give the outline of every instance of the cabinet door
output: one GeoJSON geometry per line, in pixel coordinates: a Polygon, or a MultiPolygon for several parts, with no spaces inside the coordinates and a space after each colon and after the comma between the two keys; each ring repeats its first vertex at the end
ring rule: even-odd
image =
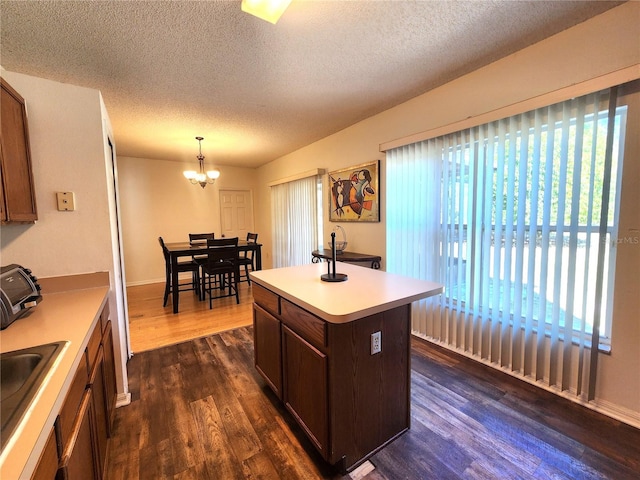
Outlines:
{"type": "Polygon", "coordinates": [[[103,472],[106,459],[108,436],[108,420],[106,394],[104,386],[104,362],[103,347],[99,346],[98,352],[93,366],[90,378],[90,387],[92,391],[92,399],[95,422],[93,431],[94,433],[94,440],[96,448],[95,457],[97,466],[100,472],[103,472]]]}
{"type": "Polygon", "coordinates": [[[93,412],[92,391],[89,387],[84,393],[77,416],[75,420],[69,441],[63,453],[60,463],[58,478],[65,480],[76,480],[99,479],[101,478],[95,459],[95,448],[92,433],[93,412]]]}
{"type": "Polygon", "coordinates": [[[37,220],[37,214],[33,181],[26,112],[24,101],[20,95],[3,79],[1,79],[1,92],[0,107],[1,111],[0,160],[0,167],[2,186],[3,202],[2,222],[33,222],[37,220]]]}
{"type": "Polygon", "coordinates": [[[281,322],[265,310],[254,304],[254,346],[255,364],[256,368],[279,398],[282,399],[282,372],[281,349],[281,322]]]}
{"type": "Polygon", "coordinates": [[[74,378],[71,384],[69,391],[61,409],[57,421],[59,432],[59,442],[63,450],[65,450],[70,440],[78,412],[89,380],[86,352],[80,362],[74,378]]]}
{"type": "Polygon", "coordinates": [[[323,456],[327,459],[329,430],[328,421],[328,392],[327,357],[322,353],[286,326],[282,325],[283,347],[283,365],[284,379],[283,400],[287,408],[293,415],[323,456]]]}
{"type": "Polygon", "coordinates": [[[31,480],[53,480],[56,478],[56,474],[58,467],[58,456],[55,433],[54,429],[52,428],[35,470],[31,477],[31,480]]]}
{"type": "Polygon", "coordinates": [[[4,182],[4,177],[2,173],[4,169],[4,156],[2,146],[2,140],[0,134],[0,223],[5,224],[8,220],[5,203],[6,204],[5,198],[4,187],[3,188],[4,182]]]}
{"type": "Polygon", "coordinates": [[[104,355],[104,387],[106,403],[108,436],[111,437],[112,433],[113,420],[115,412],[116,398],[117,394],[115,376],[115,357],[113,345],[113,336],[111,326],[111,321],[108,321],[105,327],[102,340],[104,355]]]}

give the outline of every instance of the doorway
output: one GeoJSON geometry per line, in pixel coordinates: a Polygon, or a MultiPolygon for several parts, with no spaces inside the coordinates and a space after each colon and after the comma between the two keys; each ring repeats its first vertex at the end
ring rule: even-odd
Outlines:
{"type": "Polygon", "coordinates": [[[221,225],[221,236],[228,238],[237,237],[242,240],[246,239],[248,232],[254,231],[254,221],[252,195],[250,190],[220,190],[219,194],[221,225]]]}

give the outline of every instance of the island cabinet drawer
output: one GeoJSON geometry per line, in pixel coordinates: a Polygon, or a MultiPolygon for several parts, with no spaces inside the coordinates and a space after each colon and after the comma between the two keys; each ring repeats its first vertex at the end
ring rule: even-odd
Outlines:
{"type": "Polygon", "coordinates": [[[327,346],[326,341],[327,337],[326,330],[326,322],[312,314],[285,299],[281,299],[281,306],[282,311],[281,318],[282,322],[315,347],[323,350],[327,346]]]}
{"type": "Polygon", "coordinates": [[[281,312],[280,307],[280,297],[276,294],[265,288],[253,282],[252,286],[252,290],[255,303],[259,305],[270,313],[274,315],[279,316],[281,312]]]}

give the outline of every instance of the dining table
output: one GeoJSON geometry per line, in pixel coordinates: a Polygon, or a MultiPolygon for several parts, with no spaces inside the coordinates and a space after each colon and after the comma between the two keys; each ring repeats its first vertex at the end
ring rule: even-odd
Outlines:
{"type": "MultiPolygon", "coordinates": [[[[165,244],[170,256],[171,268],[171,287],[173,310],[174,314],[178,313],[178,301],[179,297],[178,278],[178,272],[177,265],[180,257],[191,257],[201,255],[206,255],[208,248],[206,242],[192,242],[184,241],[182,242],[170,242],[165,244]]],[[[245,252],[254,251],[255,269],[260,271],[262,267],[261,250],[262,244],[258,243],[248,242],[245,240],[238,240],[238,248],[240,252],[245,252]]]]}

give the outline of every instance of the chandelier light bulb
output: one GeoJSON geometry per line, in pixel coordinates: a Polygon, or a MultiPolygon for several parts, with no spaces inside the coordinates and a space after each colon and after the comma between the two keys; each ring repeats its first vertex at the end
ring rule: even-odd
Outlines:
{"type": "Polygon", "coordinates": [[[199,164],[199,171],[189,170],[183,172],[184,177],[188,179],[193,185],[200,185],[203,189],[208,184],[213,184],[220,175],[220,171],[217,169],[209,170],[205,172],[204,161],[204,157],[201,151],[201,141],[205,138],[197,136],[196,139],[199,143],[199,153],[197,157],[199,164]]]}

